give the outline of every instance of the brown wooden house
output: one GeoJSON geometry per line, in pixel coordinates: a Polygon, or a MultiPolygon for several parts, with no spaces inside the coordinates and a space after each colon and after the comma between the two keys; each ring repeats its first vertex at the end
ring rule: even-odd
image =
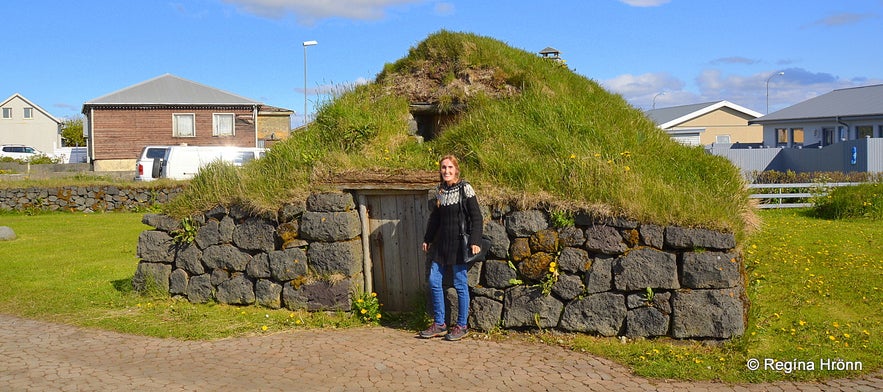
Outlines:
{"type": "Polygon", "coordinates": [[[85,116],[84,125],[88,148],[88,158],[95,171],[128,171],[134,169],[136,159],[145,145],[183,145],[261,147],[256,122],[263,107],[262,103],[169,74],[165,74],[84,103],[82,112],[85,116]]]}

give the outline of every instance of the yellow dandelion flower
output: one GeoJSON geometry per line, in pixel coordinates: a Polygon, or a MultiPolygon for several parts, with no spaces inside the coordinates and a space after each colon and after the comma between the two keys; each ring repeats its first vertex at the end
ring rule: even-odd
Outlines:
{"type": "Polygon", "coordinates": [[[630,169],[630,167],[629,166],[625,166],[624,169],[625,171],[629,171],[630,169]]]}
{"type": "Polygon", "coordinates": [[[838,322],[833,322],[832,325],[833,326],[836,328],[839,328],[840,326],[838,322]]]}
{"type": "Polygon", "coordinates": [[[800,326],[802,326],[806,325],[806,322],[804,320],[800,320],[799,323],[800,326]]]}
{"type": "Polygon", "coordinates": [[[266,331],[268,330],[268,326],[264,325],[261,327],[262,331],[266,331]]]}
{"type": "Polygon", "coordinates": [[[570,159],[575,159],[576,157],[576,155],[572,153],[570,156],[570,159]]]}
{"type": "Polygon", "coordinates": [[[850,334],[846,333],[844,333],[843,336],[845,338],[850,338],[851,336],[850,334]]]}
{"type": "Polygon", "coordinates": [[[361,299],[361,298],[357,300],[357,303],[362,303],[364,302],[363,299],[361,299]]]}
{"type": "Polygon", "coordinates": [[[381,314],[378,313],[376,316],[377,319],[381,319],[381,314]]]}
{"type": "Polygon", "coordinates": [[[360,313],[361,312],[363,314],[367,313],[367,310],[365,309],[361,309],[360,313]]]}
{"type": "Polygon", "coordinates": [[[829,335],[829,340],[834,341],[836,340],[836,337],[832,335],[829,335]]]}
{"type": "Polygon", "coordinates": [[[374,292],[372,292],[371,295],[372,297],[376,297],[378,295],[374,292]]]}

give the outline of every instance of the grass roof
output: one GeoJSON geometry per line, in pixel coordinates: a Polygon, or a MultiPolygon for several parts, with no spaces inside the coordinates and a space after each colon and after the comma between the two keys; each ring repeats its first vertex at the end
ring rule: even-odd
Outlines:
{"type": "Polygon", "coordinates": [[[273,147],[266,157],[241,168],[215,163],[201,172],[168,208],[171,214],[182,215],[223,203],[241,203],[258,210],[275,210],[279,205],[328,186],[343,177],[372,179],[389,175],[423,181],[436,179],[437,160],[447,153],[460,157],[463,177],[476,187],[483,202],[570,211],[580,210],[603,216],[623,217],[644,222],[712,228],[743,234],[755,215],[739,170],[724,158],[707,154],[702,148],[681,146],[620,96],[606,91],[596,82],[571,71],[563,63],[541,57],[493,39],[472,34],[440,31],[411,48],[407,56],[386,66],[373,83],[343,90],[321,105],[312,124],[273,147]],[[457,116],[437,138],[422,143],[409,134],[409,103],[428,103],[457,116]]]}

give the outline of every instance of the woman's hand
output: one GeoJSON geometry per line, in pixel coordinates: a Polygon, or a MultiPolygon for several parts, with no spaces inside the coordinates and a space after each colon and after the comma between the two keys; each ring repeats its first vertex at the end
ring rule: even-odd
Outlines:
{"type": "Polygon", "coordinates": [[[428,252],[429,245],[425,242],[423,242],[422,245],[422,249],[425,253],[428,252]]]}
{"type": "Polygon", "coordinates": [[[473,255],[480,253],[481,249],[481,247],[477,245],[471,245],[471,250],[473,255]]]}

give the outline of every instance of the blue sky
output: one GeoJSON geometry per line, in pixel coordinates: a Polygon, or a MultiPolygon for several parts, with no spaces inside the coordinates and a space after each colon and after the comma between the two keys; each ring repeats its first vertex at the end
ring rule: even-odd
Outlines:
{"type": "Polygon", "coordinates": [[[766,112],[767,79],[778,72],[786,73],[769,78],[769,105],[772,112],[834,89],[883,83],[883,51],[879,50],[883,29],[883,0],[799,1],[753,0],[563,0],[559,1],[357,0],[99,0],[92,1],[8,0],[0,1],[0,18],[5,35],[0,53],[0,100],[18,92],[60,119],[78,115],[85,102],[138,83],[168,73],[275,106],[296,110],[295,124],[300,123],[304,105],[304,41],[317,40],[319,45],[307,47],[309,110],[332,88],[373,80],[386,63],[394,62],[428,35],[442,29],[467,32],[495,38],[520,49],[537,52],[548,46],[558,49],[572,70],[625,97],[631,104],[642,109],[657,108],[725,99],[762,113],[766,112]]]}

